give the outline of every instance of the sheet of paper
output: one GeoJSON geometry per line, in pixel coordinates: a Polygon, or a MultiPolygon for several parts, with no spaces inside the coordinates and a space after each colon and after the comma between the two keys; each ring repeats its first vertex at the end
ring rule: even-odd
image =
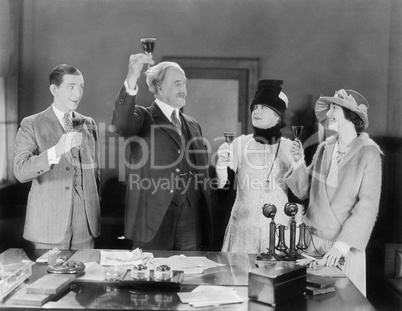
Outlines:
{"type": "Polygon", "coordinates": [[[100,251],[97,249],[88,249],[86,250],[78,250],[68,259],[71,261],[76,261],[83,262],[84,264],[95,261],[98,262],[99,262],[100,258],[100,251]]]}
{"type": "Polygon", "coordinates": [[[182,303],[188,303],[193,306],[196,307],[210,306],[217,305],[233,303],[238,303],[243,302],[243,299],[239,297],[233,288],[226,287],[222,286],[199,286],[191,292],[183,292],[177,293],[182,303]]]}
{"type": "Polygon", "coordinates": [[[143,252],[141,256],[141,252],[138,248],[132,251],[107,251],[101,250],[100,264],[104,266],[111,265],[109,266],[122,265],[134,265],[142,263],[146,264],[153,259],[153,253],[143,252]]]}
{"type": "MultiPolygon", "coordinates": [[[[59,254],[57,256],[57,263],[62,263],[66,260],[67,260],[72,256],[73,252],[68,250],[61,250],[59,254]]],[[[39,263],[48,263],[48,255],[51,250],[48,251],[36,259],[36,262],[39,263]]]]}
{"type": "Polygon", "coordinates": [[[319,276],[330,277],[346,277],[346,274],[341,270],[337,267],[333,266],[329,267],[325,266],[317,266],[317,268],[315,269],[307,268],[307,274],[315,275],[319,276]]]}
{"type": "Polygon", "coordinates": [[[163,264],[171,267],[171,269],[176,270],[184,271],[185,274],[201,274],[205,269],[212,268],[220,266],[225,266],[225,264],[217,263],[204,257],[200,257],[192,256],[188,257],[183,255],[176,255],[166,258],[154,258],[151,262],[149,266],[150,269],[154,269],[158,266],[163,264]]]}
{"type": "Polygon", "coordinates": [[[104,276],[104,272],[105,268],[101,265],[96,262],[90,262],[85,264],[85,274],[84,274],[76,279],[76,281],[104,281],[105,277],[104,276]]]}

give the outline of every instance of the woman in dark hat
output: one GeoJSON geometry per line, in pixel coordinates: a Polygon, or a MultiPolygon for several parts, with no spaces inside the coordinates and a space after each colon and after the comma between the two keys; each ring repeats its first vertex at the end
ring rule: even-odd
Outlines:
{"type": "Polygon", "coordinates": [[[271,219],[266,218],[262,212],[262,206],[267,203],[274,204],[277,208],[275,219],[277,224],[289,225],[290,218],[284,214],[284,205],[288,202],[287,191],[287,186],[284,180],[284,175],[291,167],[294,162],[290,150],[292,143],[289,139],[281,138],[281,129],[287,125],[283,122],[288,104],[288,100],[281,87],[283,80],[260,80],[254,99],[250,105],[254,133],[237,137],[231,144],[223,143],[218,150],[218,158],[216,169],[219,184],[218,188],[225,188],[228,177],[228,170],[233,170],[236,174],[236,198],[225,234],[222,251],[229,252],[243,252],[254,253],[265,252],[269,244],[269,226],[271,219]]]}
{"type": "Polygon", "coordinates": [[[303,150],[298,142],[293,142],[292,149],[292,154],[296,163],[287,177],[286,181],[292,191],[300,198],[309,198],[309,204],[304,220],[305,224],[310,228],[311,236],[308,252],[314,252],[325,256],[319,262],[328,266],[337,266],[341,257],[345,257],[345,263],[342,269],[362,293],[366,296],[365,255],[365,249],[374,225],[378,212],[381,187],[381,158],[382,152],[378,146],[363,130],[368,127],[368,103],[362,95],[352,90],[342,90],[336,92],[333,97],[320,97],[316,103],[315,110],[318,121],[328,128],[337,131],[336,135],[330,137],[319,145],[311,165],[307,169],[303,159],[303,150]]]}

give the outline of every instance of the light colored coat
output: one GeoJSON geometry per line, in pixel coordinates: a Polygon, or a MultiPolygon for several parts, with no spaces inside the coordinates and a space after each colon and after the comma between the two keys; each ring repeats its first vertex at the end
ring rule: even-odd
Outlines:
{"type": "Polygon", "coordinates": [[[305,165],[297,167],[287,175],[286,182],[295,195],[303,199],[309,197],[310,199],[304,222],[312,231],[316,235],[331,241],[341,241],[361,251],[365,249],[375,223],[378,212],[381,189],[382,174],[381,161],[381,151],[377,144],[369,138],[368,134],[362,132],[354,141],[352,145],[339,164],[337,175],[338,187],[332,187],[327,181],[331,159],[337,137],[333,136],[319,145],[311,165],[306,169],[305,165]]]}
{"type": "MultiPolygon", "coordinates": [[[[51,106],[44,111],[23,119],[16,137],[16,142],[14,150],[14,174],[21,183],[32,181],[31,187],[28,198],[24,234],[25,239],[35,242],[56,244],[63,240],[71,219],[73,192],[74,168],[71,162],[71,152],[62,155],[59,163],[50,168],[49,166],[47,150],[57,144],[63,134],[63,129],[52,108],[51,106]]],[[[81,131],[83,135],[83,142],[80,148],[80,152],[82,167],[85,209],[91,233],[95,237],[99,236],[100,228],[99,188],[100,184],[99,155],[99,145],[96,125],[93,119],[74,112],[75,118],[83,119],[81,131]]]]}

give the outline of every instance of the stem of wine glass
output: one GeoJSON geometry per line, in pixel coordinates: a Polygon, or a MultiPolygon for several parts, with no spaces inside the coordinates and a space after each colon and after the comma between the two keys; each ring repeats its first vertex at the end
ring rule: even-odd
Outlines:
{"type": "Polygon", "coordinates": [[[303,130],[303,126],[292,126],[293,133],[295,137],[295,140],[299,140],[299,138],[301,135],[303,130]]]}
{"type": "MultiPolygon", "coordinates": [[[[151,72],[150,71],[150,65],[148,62],[147,73],[151,72]]],[[[148,55],[152,55],[152,53],[147,53],[148,55]]]]}

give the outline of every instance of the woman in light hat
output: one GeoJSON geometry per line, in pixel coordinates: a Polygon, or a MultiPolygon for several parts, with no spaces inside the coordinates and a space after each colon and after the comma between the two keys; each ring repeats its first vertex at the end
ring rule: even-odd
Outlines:
{"type": "Polygon", "coordinates": [[[341,89],[332,97],[320,97],[316,103],[315,110],[318,121],[326,127],[336,131],[336,135],[330,137],[318,146],[312,164],[307,168],[303,159],[303,149],[297,141],[293,142],[291,151],[296,164],[287,176],[286,181],[291,190],[300,198],[309,198],[309,204],[304,220],[305,224],[310,228],[311,240],[307,251],[325,254],[321,262],[327,266],[337,266],[341,257],[345,257],[344,272],[363,294],[366,295],[365,256],[365,250],[377,217],[381,190],[381,157],[382,153],[378,145],[363,130],[368,127],[368,103],[362,95],[352,90],[345,90],[341,89]]]}
{"type": "Polygon", "coordinates": [[[236,175],[236,197],[224,238],[222,252],[241,252],[256,253],[265,252],[269,244],[269,226],[271,219],[265,217],[262,212],[263,205],[267,203],[274,204],[277,208],[275,219],[276,223],[288,226],[290,219],[284,212],[284,205],[288,202],[287,191],[287,186],[284,180],[284,176],[294,163],[290,150],[292,143],[289,139],[281,138],[281,129],[287,125],[283,122],[289,98],[281,91],[282,80],[260,80],[257,91],[250,107],[254,133],[237,137],[231,144],[223,143],[218,150],[218,158],[216,169],[219,184],[218,188],[227,188],[228,174],[231,169],[236,175]]]}

